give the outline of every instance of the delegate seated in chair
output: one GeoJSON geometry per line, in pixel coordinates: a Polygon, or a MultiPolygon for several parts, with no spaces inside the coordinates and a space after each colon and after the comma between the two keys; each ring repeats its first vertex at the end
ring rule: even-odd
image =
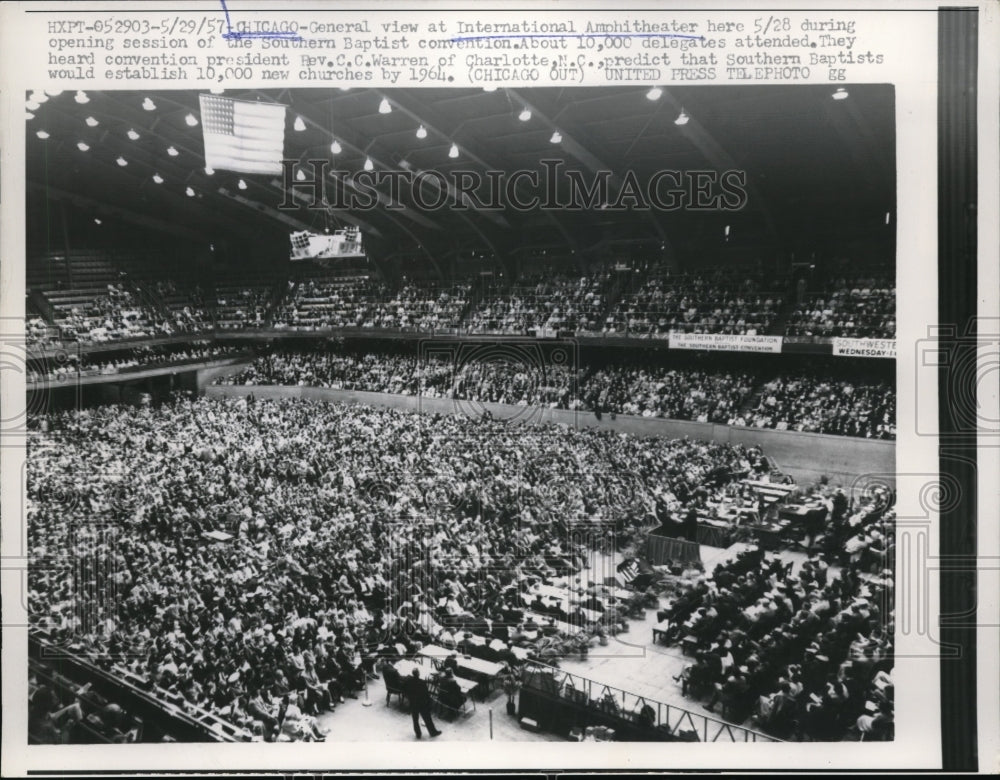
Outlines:
{"type": "Polygon", "coordinates": [[[443,677],[438,685],[438,696],[441,703],[448,708],[455,710],[460,710],[465,703],[466,697],[455,678],[452,669],[446,669],[443,677]]]}
{"type": "Polygon", "coordinates": [[[388,662],[382,666],[382,674],[386,689],[386,704],[389,704],[391,695],[396,694],[402,700],[404,693],[401,676],[397,669],[388,662]]]}

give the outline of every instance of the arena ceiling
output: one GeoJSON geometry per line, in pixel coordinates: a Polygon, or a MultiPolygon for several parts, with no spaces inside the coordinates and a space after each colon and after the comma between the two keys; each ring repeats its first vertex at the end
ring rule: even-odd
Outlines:
{"type": "MultiPolygon", "coordinates": [[[[395,191],[387,180],[379,187],[378,204],[323,211],[309,208],[311,197],[294,196],[297,209],[278,209],[290,200],[281,176],[206,172],[198,91],[87,91],[84,103],[72,90],[28,104],[27,165],[29,197],[70,200],[83,210],[193,239],[247,241],[280,240],[293,230],[359,225],[371,253],[383,256],[405,253],[438,257],[457,252],[482,252],[500,257],[539,247],[581,256],[621,242],[652,244],[667,252],[711,242],[746,242],[794,251],[831,236],[865,234],[888,224],[895,209],[895,111],[892,85],[846,85],[847,98],[835,99],[836,86],[728,86],[670,87],[651,93],[649,86],[547,88],[482,90],[478,88],[225,90],[228,97],[287,105],[284,155],[311,176],[306,160],[329,159],[329,170],[358,175],[369,157],[374,171],[437,171],[450,183],[458,170],[478,172],[487,183],[487,172],[543,171],[545,160],[560,161],[559,175],[574,169],[588,186],[606,175],[611,201],[582,208],[486,208],[466,199],[466,209],[432,208],[432,192],[421,202],[404,186],[395,191]],[[692,172],[746,171],[746,199],[737,210],[692,208],[692,172]],[[617,200],[630,175],[644,187],[658,171],[678,171],[683,177],[661,180],[661,190],[688,189],[682,201],[635,209],[636,200],[617,200]]],[[[330,176],[327,200],[344,200],[352,185],[337,184],[330,176]]],[[[523,201],[540,192],[528,179],[513,186],[523,201]]],[[[452,191],[449,205],[464,198],[452,191]]]]}

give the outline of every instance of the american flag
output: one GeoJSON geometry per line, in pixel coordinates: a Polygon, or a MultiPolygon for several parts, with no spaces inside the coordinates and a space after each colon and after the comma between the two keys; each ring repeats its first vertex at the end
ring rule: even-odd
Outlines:
{"type": "Polygon", "coordinates": [[[283,154],[285,121],[285,106],[277,104],[249,102],[216,95],[202,94],[200,100],[206,165],[214,169],[253,174],[280,174],[283,154]]]}

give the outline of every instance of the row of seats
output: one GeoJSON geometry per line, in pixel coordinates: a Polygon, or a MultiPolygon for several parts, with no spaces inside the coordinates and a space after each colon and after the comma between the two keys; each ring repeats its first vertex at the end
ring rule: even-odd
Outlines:
{"type": "Polygon", "coordinates": [[[654,267],[627,277],[604,270],[581,275],[538,273],[520,278],[515,285],[478,288],[467,279],[450,282],[404,282],[396,290],[364,273],[346,276],[317,273],[293,280],[286,270],[227,270],[214,285],[132,271],[127,277],[107,260],[87,260],[78,274],[29,275],[29,287],[46,298],[58,314],[56,324],[66,328],[69,339],[111,340],[153,334],[248,328],[310,329],[348,327],[432,331],[459,327],[475,333],[573,332],[662,339],[671,332],[758,335],[779,331],[789,336],[893,338],[895,331],[895,286],[890,278],[835,279],[823,292],[807,295],[791,307],[786,302],[791,278],[729,271],[680,274],[654,267]],[[85,318],[113,314],[127,305],[128,311],[140,313],[110,325],[85,318]],[[91,338],[90,330],[105,329],[91,338]]]}

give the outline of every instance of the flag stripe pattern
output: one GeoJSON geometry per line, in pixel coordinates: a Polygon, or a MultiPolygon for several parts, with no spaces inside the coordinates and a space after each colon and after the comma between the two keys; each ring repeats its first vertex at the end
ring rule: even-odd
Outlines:
{"type": "Polygon", "coordinates": [[[243,173],[280,174],[284,145],[285,119],[285,106],[279,104],[247,102],[219,95],[201,94],[200,98],[206,165],[217,170],[229,170],[243,173]]]}

